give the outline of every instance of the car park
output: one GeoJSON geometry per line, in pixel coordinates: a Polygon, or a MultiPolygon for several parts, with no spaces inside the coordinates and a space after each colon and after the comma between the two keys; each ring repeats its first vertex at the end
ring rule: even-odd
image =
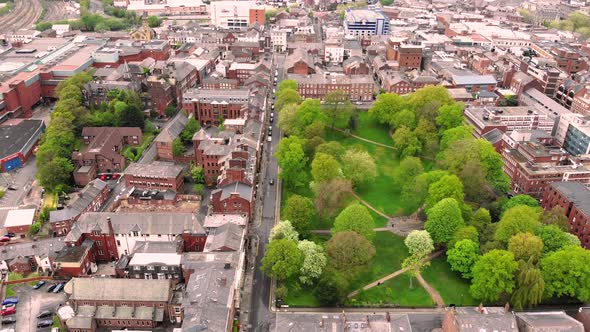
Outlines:
{"type": "Polygon", "coordinates": [[[37,317],[38,319],[39,317],[39,319],[48,317],[53,316],[53,312],[48,310],[44,310],[38,314],[37,317]]]}
{"type": "Polygon", "coordinates": [[[53,290],[57,287],[58,284],[54,283],[54,284],[49,285],[47,289],[48,294],[49,293],[54,291],[53,290]]]}
{"type": "Polygon", "coordinates": [[[42,280],[38,282],[33,286],[34,289],[38,289],[45,285],[46,283],[47,282],[42,280]]]}
{"type": "Polygon", "coordinates": [[[2,317],[1,322],[3,324],[14,324],[16,321],[16,317],[13,315],[9,316],[2,317]]]}
{"type": "Polygon", "coordinates": [[[39,320],[37,323],[37,328],[41,328],[48,327],[53,325],[53,320],[47,319],[43,319],[45,320],[39,320]]]}
{"type": "Polygon", "coordinates": [[[16,308],[14,307],[9,307],[11,308],[2,309],[0,313],[2,316],[6,316],[16,314],[16,308]]]}
{"type": "Polygon", "coordinates": [[[53,293],[57,293],[56,294],[63,290],[63,288],[65,284],[66,283],[62,282],[58,284],[53,291],[53,293]]]}
{"type": "Polygon", "coordinates": [[[9,303],[9,304],[4,305],[3,304],[2,309],[5,309],[10,307],[14,307],[17,305],[13,303],[9,303]]]}
{"type": "Polygon", "coordinates": [[[18,300],[19,301],[17,297],[8,297],[10,298],[6,298],[2,301],[2,305],[13,304],[18,304],[18,300]]]}

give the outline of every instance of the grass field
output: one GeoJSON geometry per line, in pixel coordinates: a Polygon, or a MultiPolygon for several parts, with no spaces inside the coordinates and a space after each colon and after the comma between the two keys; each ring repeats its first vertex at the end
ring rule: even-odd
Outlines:
{"type": "Polygon", "coordinates": [[[387,127],[379,123],[371,117],[367,111],[359,111],[358,115],[359,115],[356,129],[352,133],[356,135],[373,141],[392,146],[393,145],[393,141],[390,135],[387,127]]]}
{"type": "Polygon", "coordinates": [[[432,307],[433,303],[429,295],[419,284],[416,280],[413,280],[413,287],[409,288],[409,277],[405,273],[385,282],[381,285],[362,292],[351,300],[351,305],[356,307],[373,306],[412,307],[432,307]]]}
{"type": "Polygon", "coordinates": [[[480,303],[472,297],[469,292],[469,281],[462,278],[460,274],[451,270],[449,265],[446,261],[446,257],[439,257],[431,261],[430,265],[423,270],[422,275],[427,282],[439,292],[445,302],[446,305],[455,304],[459,306],[470,305],[476,305],[480,303]]]}

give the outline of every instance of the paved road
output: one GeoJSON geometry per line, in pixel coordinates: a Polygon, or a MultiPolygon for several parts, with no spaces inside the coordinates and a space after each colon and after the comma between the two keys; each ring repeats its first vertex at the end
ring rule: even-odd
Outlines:
{"type": "MultiPolygon", "coordinates": [[[[280,134],[275,120],[273,125],[272,138],[272,142],[267,142],[265,136],[263,159],[263,163],[266,163],[266,173],[261,175],[259,192],[263,199],[262,218],[260,225],[252,229],[252,234],[259,237],[259,247],[254,270],[254,278],[252,294],[251,315],[250,323],[253,327],[252,331],[267,331],[270,324],[274,319],[274,313],[269,311],[270,286],[270,279],[262,273],[260,271],[261,260],[264,254],[270,231],[275,222],[275,214],[277,194],[277,186],[278,168],[276,160],[273,156],[280,138],[280,134]],[[269,180],[275,178],[275,185],[270,185],[269,180]]],[[[284,55],[274,55],[274,62],[279,64],[284,63],[284,55]]],[[[284,72],[283,68],[278,68],[279,74],[278,80],[281,81],[284,77],[284,72]]],[[[271,74],[274,76],[274,67],[271,74]]],[[[269,124],[267,123],[265,129],[269,124]]]]}

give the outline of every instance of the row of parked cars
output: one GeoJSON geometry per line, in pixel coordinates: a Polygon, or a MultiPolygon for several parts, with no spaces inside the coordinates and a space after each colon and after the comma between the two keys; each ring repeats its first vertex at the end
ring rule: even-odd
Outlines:
{"type": "MultiPolygon", "coordinates": [[[[3,325],[7,325],[16,323],[16,307],[19,301],[18,297],[9,297],[2,300],[2,308],[0,312],[2,317],[1,321],[3,325]]],[[[48,327],[53,325],[53,311],[47,310],[42,310],[37,317],[37,327],[40,328],[48,327]]],[[[58,293],[62,291],[65,285],[65,282],[51,283],[47,288],[47,292],[58,293]]],[[[48,283],[42,280],[36,283],[33,287],[35,289],[39,289],[48,283]]]]}

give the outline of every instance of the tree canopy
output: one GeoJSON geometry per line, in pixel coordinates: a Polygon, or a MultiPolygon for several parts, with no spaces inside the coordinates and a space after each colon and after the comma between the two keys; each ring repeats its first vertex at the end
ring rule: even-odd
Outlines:
{"type": "Polygon", "coordinates": [[[445,198],[452,198],[459,202],[463,202],[464,196],[463,189],[463,185],[461,181],[457,176],[453,175],[445,175],[439,180],[433,183],[429,187],[428,192],[428,196],[426,200],[427,209],[433,206],[440,201],[445,198]]]}
{"type": "Polygon", "coordinates": [[[471,240],[466,239],[456,242],[455,246],[447,251],[447,260],[450,265],[452,270],[455,271],[460,272],[464,278],[468,279],[472,277],[472,273],[471,272],[474,265],[480,257],[479,245],[471,240]]]}
{"type": "Polygon", "coordinates": [[[323,247],[309,240],[303,240],[298,243],[298,248],[303,256],[303,260],[299,274],[299,280],[304,284],[311,284],[321,276],[327,264],[327,258],[323,247]]]}
{"type": "Polygon", "coordinates": [[[515,287],[515,273],[518,268],[518,263],[515,261],[514,256],[511,252],[503,250],[493,250],[480,257],[473,267],[472,272],[473,277],[470,292],[473,297],[482,301],[495,302],[499,301],[505,296],[511,294],[515,287]]]}
{"type": "Polygon", "coordinates": [[[366,238],[352,231],[343,231],[335,234],[327,243],[326,250],[331,262],[336,269],[344,270],[366,264],[375,254],[375,248],[366,238]]]}
{"type": "Polygon", "coordinates": [[[303,255],[294,241],[285,238],[271,241],[266,248],[265,254],[261,261],[261,270],[266,274],[278,280],[285,280],[299,273],[304,259],[303,255]]]}
{"type": "Polygon", "coordinates": [[[342,157],[342,169],[345,177],[351,180],[352,184],[355,186],[365,185],[374,181],[377,176],[377,168],[374,160],[368,152],[354,149],[349,149],[342,157]]]}
{"type": "Polygon", "coordinates": [[[536,229],[540,226],[539,217],[539,212],[534,208],[524,205],[519,205],[507,210],[499,223],[495,235],[495,240],[505,243],[509,241],[511,237],[519,233],[535,233],[536,229]]]}
{"type": "Polygon", "coordinates": [[[353,231],[371,241],[375,236],[374,227],[375,229],[375,223],[373,218],[366,207],[358,203],[354,203],[345,208],[336,218],[332,230],[332,234],[336,234],[340,232],[353,231]]]}
{"type": "Polygon", "coordinates": [[[332,180],[340,176],[342,172],[341,171],[340,165],[332,156],[325,154],[317,152],[311,164],[311,173],[313,177],[314,181],[318,183],[332,180]]]}
{"type": "Polygon", "coordinates": [[[414,230],[409,233],[404,242],[410,254],[422,258],[424,258],[430,254],[434,249],[433,241],[430,235],[427,231],[423,230],[414,230]]]}
{"type": "Polygon", "coordinates": [[[590,301],[590,251],[584,249],[578,246],[568,246],[551,253],[541,259],[541,269],[545,285],[546,296],[567,297],[572,297],[584,302],[590,301]]]}
{"type": "Polygon", "coordinates": [[[446,244],[450,241],[457,230],[464,225],[464,223],[459,204],[454,198],[444,198],[427,211],[427,220],[424,225],[425,229],[429,232],[435,244],[446,244]]]}
{"type": "Polygon", "coordinates": [[[271,230],[269,237],[271,241],[281,239],[288,239],[294,242],[299,242],[299,234],[292,225],[290,221],[284,220],[276,224],[271,230]]]}
{"type": "Polygon", "coordinates": [[[311,199],[298,195],[292,195],[287,200],[284,206],[282,215],[284,219],[289,220],[297,232],[302,235],[306,235],[309,231],[311,221],[315,214],[315,209],[311,199]]]}
{"type": "Polygon", "coordinates": [[[516,260],[523,260],[526,262],[530,261],[536,263],[541,256],[543,249],[543,242],[540,238],[536,236],[531,233],[527,232],[528,233],[519,233],[511,237],[508,243],[508,250],[514,254],[516,260]]]}
{"type": "Polygon", "coordinates": [[[308,160],[304,153],[303,149],[304,141],[295,135],[281,140],[275,153],[275,157],[281,169],[280,176],[288,187],[295,187],[303,185],[305,182],[305,173],[304,171],[308,160]]]}

